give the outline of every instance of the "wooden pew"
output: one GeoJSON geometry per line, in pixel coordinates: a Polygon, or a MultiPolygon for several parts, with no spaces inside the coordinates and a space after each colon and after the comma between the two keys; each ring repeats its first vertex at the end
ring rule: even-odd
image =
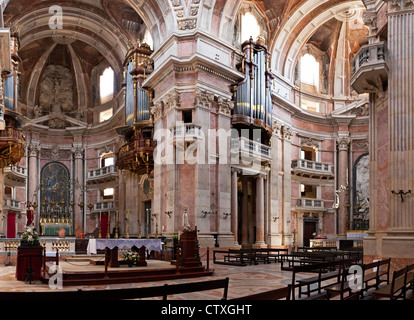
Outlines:
{"type": "Polygon", "coordinates": [[[247,266],[247,264],[244,260],[244,253],[239,250],[233,250],[229,249],[231,250],[214,250],[213,253],[213,263],[216,264],[234,265],[239,266],[247,266]],[[216,254],[224,254],[223,257],[223,261],[221,261],[216,258],[216,254]]]}
{"type": "Polygon", "coordinates": [[[326,281],[336,279],[335,284],[340,283],[341,279],[341,270],[344,266],[348,266],[355,263],[357,261],[354,259],[346,259],[342,260],[337,260],[319,263],[293,267],[292,274],[292,300],[296,299],[295,298],[295,288],[299,288],[299,292],[298,296],[300,299],[303,293],[307,294],[308,298],[310,298],[312,292],[317,291],[319,296],[320,294],[322,298],[328,298],[326,292],[322,293],[322,289],[331,286],[332,284],[322,285],[326,281]],[[318,274],[315,276],[298,280],[296,278],[297,273],[309,273],[311,272],[315,272],[318,274]],[[311,289],[310,286],[315,284],[317,285],[317,289],[311,289]],[[306,287],[308,289],[304,292],[302,292],[302,287],[306,287]]]}
{"type": "Polygon", "coordinates": [[[40,292],[0,292],[0,301],[13,300],[40,300],[44,301],[51,300],[113,300],[138,299],[156,297],[162,297],[165,301],[169,295],[218,289],[223,289],[223,295],[221,300],[226,300],[228,292],[229,278],[227,277],[223,279],[186,283],[169,285],[144,287],[138,288],[95,290],[85,290],[79,289],[76,291],[64,291],[56,290],[40,292]]]}
{"type": "Polygon", "coordinates": [[[244,296],[232,299],[230,300],[290,300],[291,286],[292,285],[288,285],[288,286],[273,290],[271,290],[259,293],[246,296],[244,296]]]}
{"type": "Polygon", "coordinates": [[[289,254],[285,255],[284,259],[281,262],[281,270],[288,271],[292,271],[293,267],[303,265],[316,264],[334,260],[336,257],[335,255],[318,252],[296,252],[289,254]]]}
{"type": "MultiPolygon", "coordinates": [[[[368,289],[374,287],[378,290],[379,284],[385,281],[388,283],[389,281],[389,273],[390,259],[386,259],[366,264],[360,265],[362,269],[362,274],[361,283],[362,287],[361,290],[356,290],[355,294],[359,294],[362,299],[364,294],[368,289]],[[370,284],[368,283],[374,280],[374,283],[370,284]],[[385,275],[387,279],[382,279],[385,275]]],[[[342,278],[340,283],[332,285],[326,288],[325,289],[331,298],[340,295],[340,299],[343,300],[345,293],[351,294],[353,289],[349,287],[348,274],[348,270],[343,268],[342,273],[342,278]]]]}
{"type": "Polygon", "coordinates": [[[395,300],[399,298],[404,298],[405,294],[406,283],[407,275],[407,266],[399,270],[393,272],[392,282],[374,291],[373,294],[374,299],[386,298],[391,300],[395,300]]]}
{"type": "Polygon", "coordinates": [[[223,295],[221,300],[227,300],[228,290],[229,278],[227,277],[224,279],[212,280],[199,282],[195,282],[169,285],[167,284],[164,285],[163,296],[163,300],[167,300],[167,296],[171,295],[178,294],[203,291],[217,289],[223,289],[223,295]]]}
{"type": "Polygon", "coordinates": [[[389,285],[389,278],[390,266],[391,258],[382,260],[363,265],[363,280],[362,280],[364,287],[363,291],[367,291],[374,286],[377,290],[382,282],[387,282],[389,285]],[[374,280],[374,283],[370,285],[369,282],[374,280]],[[386,279],[382,278],[386,275],[386,279]]]}

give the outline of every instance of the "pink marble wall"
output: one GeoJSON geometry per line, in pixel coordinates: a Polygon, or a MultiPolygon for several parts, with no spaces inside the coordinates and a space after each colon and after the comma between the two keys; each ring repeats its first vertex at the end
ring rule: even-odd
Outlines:
{"type": "Polygon", "coordinates": [[[333,165],[334,165],[335,147],[336,145],[334,140],[323,140],[321,144],[321,152],[320,156],[321,162],[325,163],[329,163],[333,165]]]}
{"type": "Polygon", "coordinates": [[[390,192],[389,179],[389,169],[388,152],[389,148],[388,127],[388,108],[383,108],[377,112],[377,179],[378,177],[377,186],[378,190],[377,197],[377,207],[372,209],[375,210],[377,225],[374,227],[380,230],[386,230],[389,225],[389,196],[390,192]]]}

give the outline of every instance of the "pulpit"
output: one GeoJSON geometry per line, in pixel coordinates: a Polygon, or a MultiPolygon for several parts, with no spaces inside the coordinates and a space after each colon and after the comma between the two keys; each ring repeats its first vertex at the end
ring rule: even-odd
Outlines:
{"type": "Polygon", "coordinates": [[[42,261],[43,253],[43,247],[39,245],[35,246],[31,245],[26,245],[22,243],[17,249],[16,275],[16,279],[21,281],[30,280],[40,280],[41,276],[42,261]]]}
{"type": "Polygon", "coordinates": [[[181,256],[181,260],[180,265],[184,267],[197,267],[202,265],[199,255],[199,246],[198,241],[197,230],[191,231],[193,230],[186,230],[181,234],[180,238],[181,256]]]}

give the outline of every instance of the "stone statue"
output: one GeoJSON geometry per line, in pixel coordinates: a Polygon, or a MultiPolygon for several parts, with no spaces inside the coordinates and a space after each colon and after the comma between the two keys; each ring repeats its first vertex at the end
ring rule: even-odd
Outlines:
{"type": "Polygon", "coordinates": [[[190,226],[188,222],[188,216],[187,209],[186,209],[183,215],[183,224],[184,230],[190,230],[190,226]]]}
{"type": "Polygon", "coordinates": [[[71,71],[67,68],[60,65],[50,65],[45,68],[41,81],[39,100],[39,109],[44,111],[54,113],[59,113],[63,112],[65,113],[73,111],[73,100],[72,77],[71,71]]]}

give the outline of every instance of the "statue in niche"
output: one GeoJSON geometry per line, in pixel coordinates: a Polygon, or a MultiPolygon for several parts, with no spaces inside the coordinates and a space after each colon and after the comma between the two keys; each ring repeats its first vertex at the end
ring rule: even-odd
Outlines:
{"type": "Polygon", "coordinates": [[[50,65],[45,68],[41,81],[40,87],[39,106],[40,110],[51,113],[67,113],[73,111],[73,100],[72,77],[71,71],[67,68],[59,65],[50,65]]]}
{"type": "Polygon", "coordinates": [[[356,169],[356,203],[358,203],[362,210],[369,208],[369,156],[367,155],[361,158],[358,162],[356,169]]]}

